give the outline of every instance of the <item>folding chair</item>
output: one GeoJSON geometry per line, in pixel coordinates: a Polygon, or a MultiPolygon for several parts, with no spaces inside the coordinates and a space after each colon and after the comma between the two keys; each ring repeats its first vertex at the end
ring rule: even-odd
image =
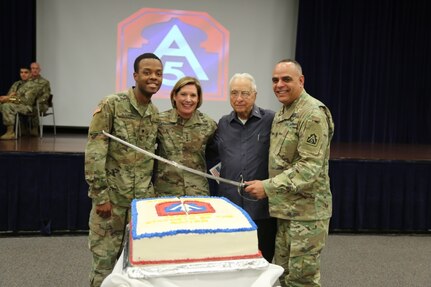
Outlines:
{"type": "MultiPolygon", "coordinates": [[[[21,137],[21,129],[20,116],[33,117],[37,116],[38,117],[39,127],[39,134],[41,139],[43,136],[43,129],[44,125],[43,120],[45,117],[52,116],[53,128],[54,132],[54,136],[56,136],[56,132],[55,115],[54,108],[52,100],[53,96],[51,93],[47,101],[48,105],[48,109],[46,111],[42,112],[40,109],[40,101],[36,99],[36,103],[33,109],[33,112],[29,113],[17,113],[16,115],[15,126],[15,133],[17,137],[21,137]]],[[[29,120],[29,128],[31,131],[31,120],[29,120]]]]}

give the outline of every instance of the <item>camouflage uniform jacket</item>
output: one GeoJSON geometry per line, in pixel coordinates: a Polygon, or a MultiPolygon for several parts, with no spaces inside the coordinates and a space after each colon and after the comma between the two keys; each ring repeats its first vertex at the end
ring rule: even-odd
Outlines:
{"type": "Polygon", "coordinates": [[[36,98],[39,100],[40,106],[40,110],[43,112],[47,110],[48,108],[48,99],[51,93],[50,82],[41,76],[40,76],[36,78],[32,78],[28,81],[32,86],[36,94],[36,98]]]}
{"type": "Polygon", "coordinates": [[[263,181],[265,191],[268,196],[271,216],[289,220],[314,220],[330,218],[332,213],[332,196],[330,190],[330,184],[328,172],[328,165],[330,149],[330,143],[335,129],[329,109],[319,101],[308,94],[304,90],[298,99],[289,106],[283,106],[280,111],[276,113],[271,130],[269,160],[269,179],[263,181]]]}
{"type": "Polygon", "coordinates": [[[35,101],[37,97],[37,94],[33,86],[30,81],[18,81],[13,84],[8,93],[9,94],[14,91],[12,90],[15,89],[16,95],[10,98],[9,97],[9,102],[17,104],[21,104],[30,107],[31,110],[34,105],[35,101]]]}
{"type": "MultiPolygon", "coordinates": [[[[171,109],[160,114],[160,124],[158,130],[158,146],[157,151],[158,155],[186,166],[203,172],[207,172],[205,154],[207,143],[212,140],[213,135],[217,127],[216,122],[206,115],[196,110],[191,118],[186,121],[179,117],[176,109],[171,109]]],[[[157,171],[155,175],[155,183],[156,195],[161,196],[200,195],[209,195],[209,185],[207,179],[159,161],[157,164],[157,171]]]]}
{"type": "Polygon", "coordinates": [[[19,81],[14,82],[12,86],[10,88],[7,94],[8,95],[9,95],[14,92],[16,93],[27,81],[21,80],[17,80],[19,81]]]}
{"type": "Polygon", "coordinates": [[[143,198],[154,197],[154,190],[151,182],[154,160],[150,157],[136,151],[114,140],[108,139],[102,132],[103,130],[113,135],[150,152],[154,152],[156,141],[158,121],[158,109],[151,103],[146,106],[138,105],[132,88],[127,91],[109,96],[102,100],[95,112],[89,130],[88,141],[85,152],[85,174],[89,187],[89,196],[95,204],[102,204],[108,202],[121,206],[127,207],[133,198],[143,198]]]}

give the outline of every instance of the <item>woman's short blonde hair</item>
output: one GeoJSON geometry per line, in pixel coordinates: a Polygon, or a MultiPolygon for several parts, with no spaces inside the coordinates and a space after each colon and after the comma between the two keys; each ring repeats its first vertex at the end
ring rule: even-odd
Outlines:
{"type": "Polygon", "coordinates": [[[187,85],[193,85],[196,87],[197,91],[198,99],[197,108],[199,108],[202,104],[203,99],[202,98],[202,90],[201,85],[198,79],[191,77],[186,76],[178,80],[174,87],[173,88],[170,94],[171,103],[174,108],[176,107],[176,103],[175,102],[174,97],[181,89],[182,88],[187,85]]]}

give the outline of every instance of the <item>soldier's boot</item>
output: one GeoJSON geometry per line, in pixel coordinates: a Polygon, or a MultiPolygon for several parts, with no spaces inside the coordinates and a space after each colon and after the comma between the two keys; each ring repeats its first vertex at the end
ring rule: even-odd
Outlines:
{"type": "Polygon", "coordinates": [[[7,126],[7,130],[5,134],[3,134],[0,138],[0,140],[11,140],[16,139],[16,135],[14,131],[14,126],[7,126]]]}

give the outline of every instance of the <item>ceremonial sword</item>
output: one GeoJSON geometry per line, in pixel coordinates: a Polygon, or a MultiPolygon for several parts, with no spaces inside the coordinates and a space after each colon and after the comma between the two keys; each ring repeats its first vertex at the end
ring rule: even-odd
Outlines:
{"type": "Polygon", "coordinates": [[[191,168],[170,160],[164,158],[148,151],[138,147],[130,143],[108,133],[104,131],[102,131],[104,135],[129,147],[139,152],[158,160],[173,166],[180,169],[185,170],[191,173],[205,177],[211,179],[235,186],[240,189],[245,187],[245,184],[242,182],[238,182],[231,180],[211,175],[191,168]]]}

